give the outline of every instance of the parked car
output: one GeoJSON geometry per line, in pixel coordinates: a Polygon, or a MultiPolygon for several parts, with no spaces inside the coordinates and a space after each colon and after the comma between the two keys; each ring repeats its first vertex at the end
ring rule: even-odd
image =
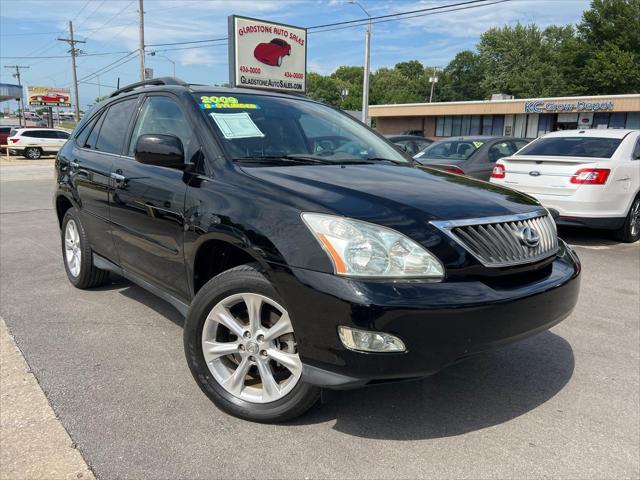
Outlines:
{"type": "Polygon", "coordinates": [[[568,130],[550,133],[532,142],[516,154],[500,160],[493,170],[491,182],[516,189],[535,197],[545,206],[556,209],[560,213],[559,224],[612,230],[617,238],[625,242],[636,242],[640,237],[640,131],[616,129],[588,129],[584,130],[568,130]]]}
{"type": "Polygon", "coordinates": [[[300,96],[244,89],[189,85],[176,79],[163,78],[131,85],[117,91],[87,114],[57,156],[55,208],[61,231],[62,258],[69,281],[78,288],[94,288],[107,282],[110,271],[118,273],[173,304],[184,316],[185,357],[197,384],[216,405],[232,415],[259,422],[282,421],[300,415],[317,402],[321,388],[348,388],[429,375],[467,356],[538,333],[558,323],[571,313],[578,297],[580,264],[573,250],[557,237],[554,222],[548,211],[530,197],[502,187],[436,170],[424,171],[386,139],[346,113],[300,96]],[[335,149],[316,152],[310,140],[320,133],[335,132],[348,140],[335,149]],[[234,108],[206,105],[213,98],[226,98],[234,108]]]}
{"type": "Polygon", "coordinates": [[[8,138],[9,152],[12,154],[20,154],[30,159],[39,159],[43,154],[52,153],[56,153],[68,139],[70,134],[64,130],[48,128],[27,128],[21,127],[11,130],[8,138]]]}
{"type": "Polygon", "coordinates": [[[4,126],[0,126],[0,149],[4,151],[5,149],[4,145],[7,145],[8,141],[8,138],[10,134],[11,130],[14,130],[21,127],[17,126],[12,126],[2,125],[4,126]]]}
{"type": "Polygon", "coordinates": [[[254,56],[258,61],[271,66],[281,66],[283,57],[290,55],[291,49],[291,45],[279,38],[275,38],[267,43],[261,43],[256,46],[254,50],[254,56]]]}
{"type": "Polygon", "coordinates": [[[464,136],[448,138],[435,142],[413,158],[422,165],[448,171],[455,174],[464,175],[488,181],[496,161],[501,158],[511,155],[528,143],[526,139],[507,137],[477,136],[464,136]]]}
{"type": "Polygon", "coordinates": [[[433,141],[420,136],[412,135],[387,135],[386,138],[407,153],[412,156],[417,154],[433,143],[433,141]]]}

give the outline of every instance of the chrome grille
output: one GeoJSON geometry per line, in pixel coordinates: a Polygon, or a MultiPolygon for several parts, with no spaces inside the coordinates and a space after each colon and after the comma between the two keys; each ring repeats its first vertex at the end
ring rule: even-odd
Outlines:
{"type": "Polygon", "coordinates": [[[443,231],[461,245],[487,267],[502,267],[539,261],[556,253],[558,249],[557,229],[554,221],[546,210],[542,210],[530,213],[517,215],[453,221],[432,221],[431,223],[443,231]],[[527,246],[527,228],[536,233],[540,241],[534,246],[527,246]]]}

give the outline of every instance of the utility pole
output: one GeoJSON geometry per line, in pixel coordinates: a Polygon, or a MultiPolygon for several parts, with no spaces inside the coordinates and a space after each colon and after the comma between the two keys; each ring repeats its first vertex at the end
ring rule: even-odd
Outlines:
{"type": "Polygon", "coordinates": [[[372,26],[371,19],[371,15],[356,1],[352,0],[348,2],[357,6],[369,17],[366,33],[365,44],[365,58],[363,82],[362,109],[362,122],[369,126],[370,124],[368,113],[369,93],[370,60],[370,52],[371,30],[372,26]]]}
{"type": "Polygon", "coordinates": [[[435,82],[436,84],[438,80],[436,74],[436,68],[438,67],[434,67],[433,71],[433,75],[434,76],[430,77],[431,85],[430,95],[429,99],[429,103],[431,103],[433,98],[435,82]]]}
{"type": "Polygon", "coordinates": [[[140,66],[140,81],[145,81],[145,55],[144,32],[144,19],[143,0],[139,0],[139,44],[140,66]]]}
{"type": "Polygon", "coordinates": [[[21,92],[20,99],[20,116],[19,118],[20,126],[22,126],[22,122],[24,118],[24,126],[26,126],[26,119],[24,116],[25,107],[24,109],[24,89],[22,88],[21,79],[20,69],[26,69],[30,68],[29,66],[13,65],[8,65],[4,68],[15,68],[15,74],[13,74],[13,78],[17,78],[18,84],[20,87],[21,92]]]}
{"type": "Polygon", "coordinates": [[[76,66],[76,57],[81,51],[74,46],[78,43],[87,43],[84,41],[79,41],[74,39],[73,28],[72,21],[69,21],[69,32],[70,38],[66,39],[62,38],[58,38],[59,41],[64,41],[70,45],[70,49],[72,65],[72,69],[74,88],[75,107],[74,111],[75,115],[75,121],[79,122],[80,118],[79,97],[78,90],[78,86],[76,66]]]}

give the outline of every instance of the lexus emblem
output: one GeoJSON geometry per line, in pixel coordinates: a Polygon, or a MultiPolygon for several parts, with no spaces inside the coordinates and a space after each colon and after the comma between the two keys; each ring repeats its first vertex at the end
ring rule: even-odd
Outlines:
{"type": "Polygon", "coordinates": [[[532,176],[536,177],[541,175],[542,174],[538,171],[531,171],[530,170],[529,175],[532,176]]]}
{"type": "Polygon", "coordinates": [[[537,247],[540,241],[540,237],[537,231],[530,227],[526,226],[519,229],[517,234],[519,239],[522,244],[528,247],[532,248],[537,247]]]}

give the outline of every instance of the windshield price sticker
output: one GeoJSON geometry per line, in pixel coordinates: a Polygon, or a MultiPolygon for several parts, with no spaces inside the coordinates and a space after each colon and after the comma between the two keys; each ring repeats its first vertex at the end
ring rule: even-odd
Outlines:
{"type": "Polygon", "coordinates": [[[474,141],[472,142],[476,149],[480,148],[483,144],[485,142],[478,141],[474,141]]]}
{"type": "Polygon", "coordinates": [[[265,136],[253,121],[247,112],[233,113],[228,113],[224,114],[211,112],[210,114],[218,127],[226,139],[254,138],[265,136]]]}
{"type": "Polygon", "coordinates": [[[259,105],[251,103],[239,103],[236,97],[228,96],[201,96],[200,108],[205,109],[260,109],[259,105]]]}

